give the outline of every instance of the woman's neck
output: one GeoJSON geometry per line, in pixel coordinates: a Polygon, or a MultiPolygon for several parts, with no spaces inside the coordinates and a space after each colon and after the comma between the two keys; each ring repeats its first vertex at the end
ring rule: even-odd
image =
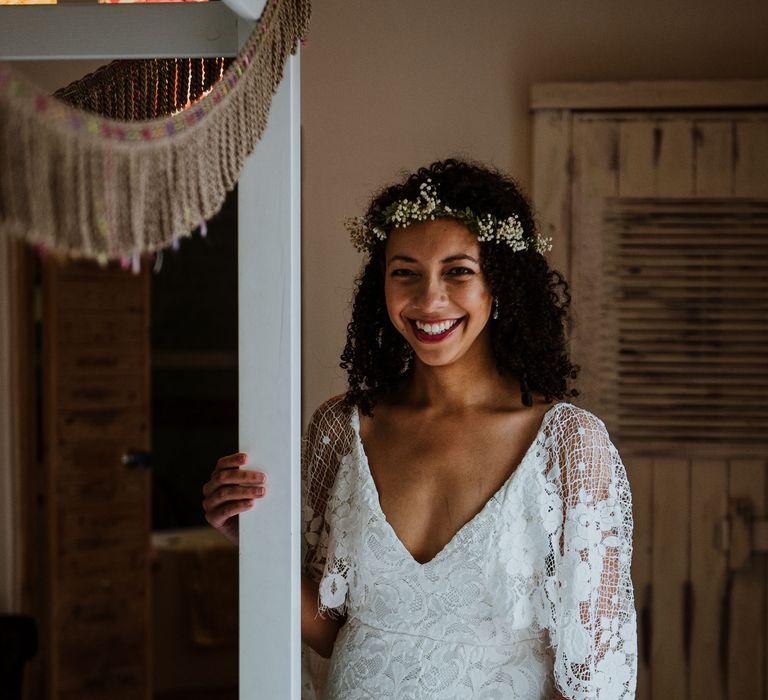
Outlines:
{"type": "Polygon", "coordinates": [[[503,376],[499,374],[493,358],[489,356],[484,358],[464,358],[460,361],[444,366],[429,366],[415,358],[413,367],[404,395],[405,400],[412,405],[426,408],[437,413],[458,413],[477,408],[495,406],[510,406],[510,399],[514,404],[519,402],[519,383],[515,377],[508,375],[503,376]]]}

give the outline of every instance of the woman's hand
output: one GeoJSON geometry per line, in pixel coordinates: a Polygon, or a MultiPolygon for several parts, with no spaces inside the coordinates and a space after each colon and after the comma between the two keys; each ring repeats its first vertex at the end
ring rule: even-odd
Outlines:
{"type": "MultiPolygon", "coordinates": [[[[203,487],[203,506],[207,522],[233,542],[238,543],[239,525],[239,514],[251,508],[255,499],[261,498],[265,495],[266,474],[260,471],[246,470],[239,468],[247,465],[247,453],[236,453],[219,459],[209,481],[203,487]]],[[[329,657],[339,630],[346,618],[321,617],[317,614],[318,584],[302,574],[301,594],[302,598],[301,632],[303,641],[313,648],[324,657],[329,657]]]]}
{"type": "Polygon", "coordinates": [[[202,503],[207,522],[219,531],[232,542],[237,543],[239,534],[238,515],[252,507],[254,499],[262,498],[265,493],[266,474],[259,471],[240,469],[247,464],[247,453],[236,453],[219,459],[209,481],[203,487],[204,499],[202,503]]]}

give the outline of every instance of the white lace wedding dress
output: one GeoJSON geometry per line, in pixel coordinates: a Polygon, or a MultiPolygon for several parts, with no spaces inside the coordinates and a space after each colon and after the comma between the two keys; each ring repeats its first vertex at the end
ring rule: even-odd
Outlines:
{"type": "Polygon", "coordinates": [[[351,700],[361,698],[431,699],[549,700],[556,689],[567,698],[634,698],[636,674],[636,620],[630,574],[632,522],[630,493],[623,464],[602,422],[592,414],[569,403],[554,404],[545,414],[536,438],[513,474],[485,505],[430,562],[419,564],[409,553],[384,517],[359,434],[359,413],[345,408],[337,396],[316,410],[303,441],[303,557],[305,573],[320,581],[319,609],[322,614],[347,614],[328,664],[308,648],[303,648],[303,699],[351,700]]]}

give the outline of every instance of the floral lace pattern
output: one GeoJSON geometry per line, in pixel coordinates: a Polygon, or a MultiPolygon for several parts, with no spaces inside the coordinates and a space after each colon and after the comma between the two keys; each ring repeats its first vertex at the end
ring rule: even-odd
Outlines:
{"type": "Polygon", "coordinates": [[[319,614],[347,614],[328,664],[305,648],[303,698],[426,698],[549,699],[555,687],[567,698],[634,698],[636,671],[636,623],[630,572],[632,523],[630,494],[624,467],[602,421],[589,412],[567,403],[556,404],[546,412],[536,438],[511,476],[480,510],[431,561],[421,564],[410,555],[383,515],[359,434],[359,415],[344,408],[338,397],[321,406],[312,418],[304,444],[303,570],[320,583],[319,614]]]}

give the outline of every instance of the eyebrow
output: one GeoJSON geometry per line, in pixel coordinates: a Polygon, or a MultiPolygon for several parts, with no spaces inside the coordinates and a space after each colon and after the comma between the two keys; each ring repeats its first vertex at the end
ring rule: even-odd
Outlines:
{"type": "MultiPolygon", "coordinates": [[[[466,254],[455,254],[444,258],[441,262],[442,264],[463,260],[468,260],[473,262],[479,264],[477,260],[471,256],[466,254]]],[[[400,261],[410,263],[417,263],[418,261],[411,257],[403,255],[395,255],[388,261],[388,265],[396,261],[400,261]]]]}

